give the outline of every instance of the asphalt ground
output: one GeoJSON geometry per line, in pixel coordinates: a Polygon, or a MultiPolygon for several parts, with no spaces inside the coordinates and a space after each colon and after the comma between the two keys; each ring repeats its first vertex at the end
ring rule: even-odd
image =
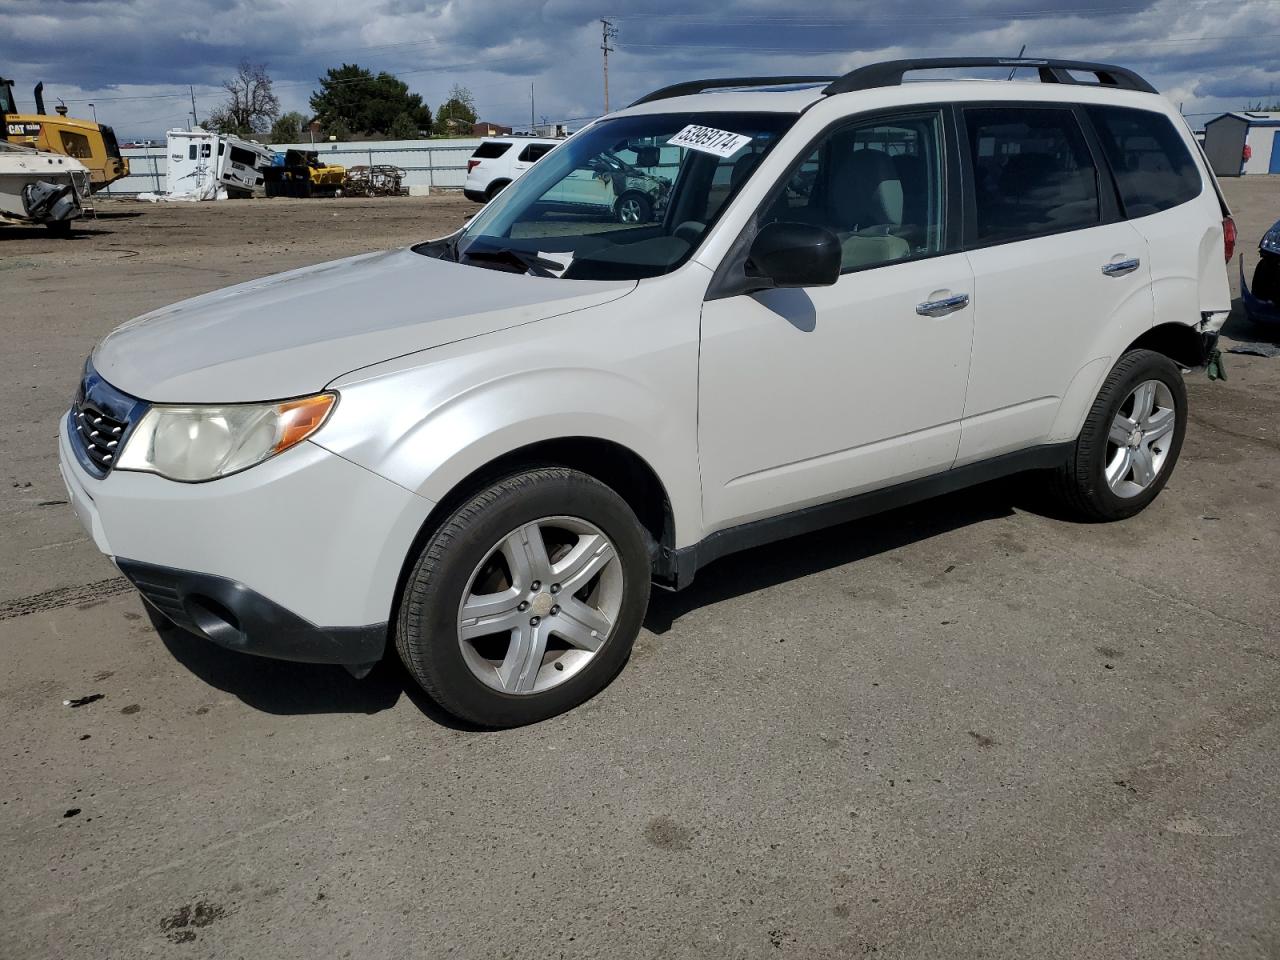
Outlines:
{"type": "MultiPolygon", "coordinates": [[[[180,298],[291,267],[442,234],[476,209],[457,197],[158,205],[107,202],[70,242],[27,228],[0,228],[0,451],[0,864],[0,957],[639,957],[1233,957],[1280,957],[1280,742],[1278,360],[1227,355],[1228,382],[1190,379],[1191,417],[1181,461],[1165,493],[1137,519],[1106,526],[1072,524],[1041,505],[1035,478],[1021,477],[726,559],[703,571],[688,592],[656,595],[630,664],[588,705],[535,727],[496,733],[459,728],[417,692],[393,659],[359,682],[340,669],[247,659],[170,630],[161,632],[72,518],[55,464],[55,431],[91,345],[124,319],[180,298]]],[[[1280,178],[1226,181],[1249,263],[1262,232],[1280,213],[1280,178]]],[[[1226,343],[1280,337],[1232,317],[1226,343]]]]}

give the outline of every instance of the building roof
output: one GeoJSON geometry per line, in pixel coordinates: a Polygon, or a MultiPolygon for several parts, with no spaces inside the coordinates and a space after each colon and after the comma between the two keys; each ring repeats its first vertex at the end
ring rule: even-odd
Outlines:
{"type": "Polygon", "coordinates": [[[1280,126],[1280,111],[1232,111],[1220,115],[1205,123],[1206,127],[1211,124],[1226,118],[1231,118],[1242,121],[1252,126],[1280,126]]]}

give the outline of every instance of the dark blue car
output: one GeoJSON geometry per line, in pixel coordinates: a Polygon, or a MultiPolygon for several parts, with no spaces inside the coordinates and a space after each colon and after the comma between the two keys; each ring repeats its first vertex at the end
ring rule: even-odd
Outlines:
{"type": "Polygon", "coordinates": [[[1243,255],[1240,262],[1242,303],[1249,319],[1259,322],[1280,323],[1280,221],[1277,221],[1264,235],[1259,246],[1259,261],[1254,271],[1252,288],[1245,281],[1243,255]]]}

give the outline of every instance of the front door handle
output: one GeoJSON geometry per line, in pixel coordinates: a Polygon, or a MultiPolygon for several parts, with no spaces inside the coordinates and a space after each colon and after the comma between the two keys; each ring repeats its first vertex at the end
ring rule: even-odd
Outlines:
{"type": "Polygon", "coordinates": [[[1101,268],[1104,275],[1114,277],[1124,276],[1137,270],[1141,264],[1139,258],[1131,258],[1111,262],[1105,265],[1101,268]]]}
{"type": "Polygon", "coordinates": [[[965,308],[970,303],[970,296],[966,293],[961,293],[947,298],[920,303],[915,308],[918,315],[930,317],[942,317],[965,308]]]}

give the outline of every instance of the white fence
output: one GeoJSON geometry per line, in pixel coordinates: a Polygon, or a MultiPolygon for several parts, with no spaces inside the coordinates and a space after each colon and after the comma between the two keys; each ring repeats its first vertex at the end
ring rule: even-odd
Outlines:
{"type": "MultiPolygon", "coordinates": [[[[339,142],[302,143],[271,145],[271,150],[282,151],[289,148],[318,151],[322,160],[350,167],[360,165],[393,165],[406,170],[405,185],[422,185],[440,188],[460,189],[465,182],[467,160],[480,142],[479,138],[462,139],[382,141],[365,143],[339,142]]],[[[163,193],[165,189],[166,148],[163,144],[140,148],[125,148],[121,151],[130,163],[130,175],[105,188],[111,194],[163,193]]]]}

